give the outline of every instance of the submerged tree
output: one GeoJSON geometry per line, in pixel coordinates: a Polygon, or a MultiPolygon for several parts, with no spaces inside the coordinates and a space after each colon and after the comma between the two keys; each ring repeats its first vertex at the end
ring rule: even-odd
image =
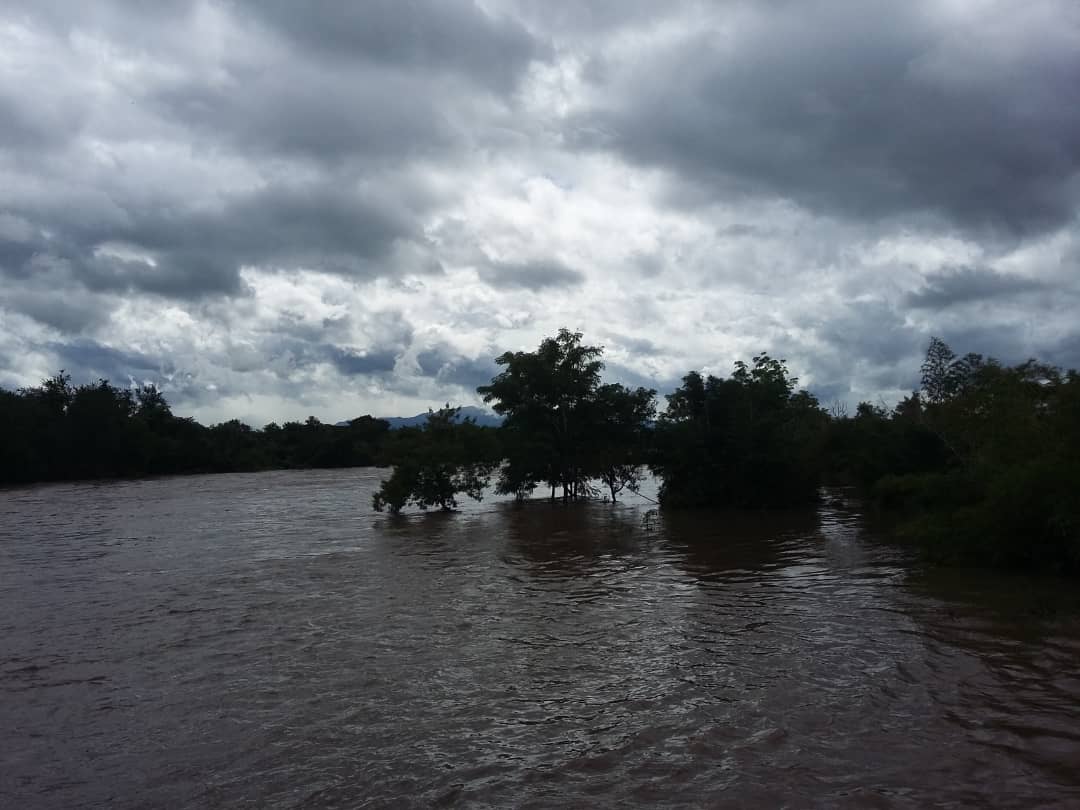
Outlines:
{"type": "Polygon", "coordinates": [[[504,434],[507,457],[498,485],[499,492],[525,496],[541,483],[549,485],[554,499],[557,486],[561,486],[566,499],[580,496],[588,485],[589,474],[585,449],[591,427],[589,418],[600,381],[602,348],[582,344],[582,335],[562,328],[557,336],[544,339],[536,352],[507,352],[497,358],[495,363],[506,368],[489,383],[477,389],[486,403],[493,403],[494,412],[506,417],[501,430],[504,434]]]}
{"type": "Polygon", "coordinates": [[[378,511],[385,509],[397,514],[409,503],[422,509],[437,507],[447,511],[457,508],[457,495],[461,493],[475,500],[481,500],[483,491],[497,462],[497,455],[490,433],[469,420],[458,421],[460,409],[448,406],[430,413],[423,428],[404,428],[398,434],[396,451],[397,459],[391,477],[383,482],[373,497],[373,507],[378,511]]]}
{"type": "Polygon", "coordinates": [[[668,407],[658,426],[652,469],[663,478],[660,501],[667,506],[780,506],[812,500],[817,493],[820,451],[828,418],[812,394],[796,390],[797,379],[790,376],[784,362],[763,354],[754,357],[752,366],[737,361],[732,377],[724,379],[692,372],[684,377],[682,386],[668,396],[668,407]]]}
{"type": "Polygon", "coordinates": [[[831,419],[823,454],[830,482],[835,484],[850,485],[868,489],[885,475],[921,474],[938,470],[946,463],[949,452],[943,441],[926,423],[924,400],[918,391],[898,402],[891,412],[880,406],[865,402],[859,402],[853,417],[835,416],[831,419]]]}
{"type": "Polygon", "coordinates": [[[942,340],[932,339],[923,368],[923,403],[920,419],[949,450],[936,470],[918,474],[883,476],[876,489],[885,504],[905,506],[918,517],[907,527],[939,558],[1007,566],[1037,566],[1080,570],[1080,377],[1031,359],[1011,367],[973,353],[958,358],[942,340]]]}
{"type": "Polygon", "coordinates": [[[645,455],[647,427],[655,412],[655,392],[645,388],[629,389],[621,385],[601,385],[602,347],[582,344],[582,334],[561,329],[556,336],[544,339],[535,352],[507,352],[495,360],[504,370],[478,391],[505,420],[500,430],[506,455],[498,483],[499,492],[525,497],[541,484],[548,486],[553,500],[560,487],[566,501],[600,494],[591,482],[600,479],[614,500],[623,488],[636,489],[645,455]]]}
{"type": "Polygon", "coordinates": [[[642,461],[646,456],[649,437],[649,426],[655,416],[655,391],[641,387],[632,390],[620,384],[610,384],[599,387],[593,402],[594,417],[589,439],[589,468],[609,491],[612,503],[616,501],[618,495],[624,488],[636,493],[643,478],[642,461]]]}

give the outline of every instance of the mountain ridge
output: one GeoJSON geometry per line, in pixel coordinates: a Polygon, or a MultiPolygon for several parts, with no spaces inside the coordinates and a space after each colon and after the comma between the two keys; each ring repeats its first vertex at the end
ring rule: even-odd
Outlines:
{"type": "MultiPolygon", "coordinates": [[[[477,425],[485,427],[499,427],[502,423],[502,417],[476,406],[461,406],[458,415],[458,422],[468,418],[473,420],[477,425]]],[[[403,417],[398,416],[390,417],[377,417],[389,423],[391,431],[406,427],[421,427],[427,422],[428,412],[424,412],[413,416],[403,417]]],[[[349,421],[335,423],[339,426],[348,426],[349,421]]]]}

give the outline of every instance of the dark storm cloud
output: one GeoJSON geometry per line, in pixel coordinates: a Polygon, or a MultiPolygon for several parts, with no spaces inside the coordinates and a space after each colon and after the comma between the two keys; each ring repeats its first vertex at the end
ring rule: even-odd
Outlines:
{"type": "Polygon", "coordinates": [[[264,368],[281,381],[287,381],[299,372],[312,369],[320,364],[332,363],[334,354],[342,351],[328,344],[301,339],[287,333],[283,334],[271,333],[256,346],[255,357],[263,361],[261,366],[251,367],[248,356],[241,355],[232,359],[231,366],[234,370],[246,372],[264,368]]]}
{"type": "Polygon", "coordinates": [[[853,408],[856,400],[865,399],[870,392],[886,389],[911,390],[918,385],[918,371],[929,337],[907,323],[904,313],[891,302],[883,299],[851,301],[824,314],[812,312],[793,318],[793,326],[799,330],[795,335],[786,337],[771,355],[789,358],[792,366],[805,370],[805,379],[800,380],[800,387],[806,386],[826,407],[838,400],[846,402],[853,408]]]}
{"type": "Polygon", "coordinates": [[[422,372],[427,376],[436,376],[442,368],[452,360],[454,356],[445,349],[441,347],[420,351],[417,356],[417,362],[422,372]]]}
{"type": "MultiPolygon", "coordinates": [[[[348,192],[329,186],[276,186],[220,198],[211,206],[121,206],[118,217],[83,217],[78,210],[57,200],[52,211],[19,211],[34,226],[18,240],[0,236],[0,272],[19,277],[31,276],[45,264],[94,290],[139,290],[180,298],[197,298],[215,294],[234,294],[241,291],[239,272],[244,265],[257,265],[273,269],[314,269],[359,278],[373,278],[386,272],[392,252],[401,245],[418,246],[424,240],[414,214],[389,197],[379,198],[375,192],[348,192]]],[[[436,271],[441,268],[430,258],[408,268],[413,271],[436,271]]]]}
{"type": "Polygon", "coordinates": [[[472,358],[463,356],[444,346],[440,346],[422,351],[417,355],[417,362],[424,376],[433,378],[442,383],[460,386],[470,391],[479,386],[488,384],[500,371],[493,358],[486,357],[472,358]]]}
{"type": "Polygon", "coordinates": [[[1067,257],[1080,188],[1080,7],[1068,0],[1011,3],[745,0],[595,0],[380,0],[358,3],[239,0],[8,0],[0,18],[0,309],[0,381],[28,378],[53,354],[82,376],[147,377],[166,372],[175,395],[226,418],[236,408],[272,410],[284,401],[325,402],[350,395],[429,399],[437,387],[474,389],[498,372],[491,359],[412,340],[451,327],[471,346],[514,347],[523,329],[583,322],[588,342],[608,342],[609,378],[669,390],[683,371],[708,359],[730,374],[730,357],[713,358],[707,339],[786,355],[815,391],[872,398],[912,382],[931,331],[957,343],[957,351],[1075,356],[1067,257]],[[117,349],[125,340],[171,358],[168,363],[117,349]],[[476,268],[483,290],[461,281],[458,268],[476,268]],[[548,258],[491,262],[486,256],[548,258]]]}
{"type": "Polygon", "coordinates": [[[64,334],[77,334],[91,328],[103,325],[107,320],[114,302],[90,295],[76,296],[58,295],[54,290],[19,287],[13,289],[0,289],[4,301],[4,305],[64,334]]]}
{"type": "MultiPolygon", "coordinates": [[[[388,329],[374,344],[362,347],[324,341],[327,334],[301,324],[292,324],[288,320],[277,323],[273,330],[263,334],[253,351],[238,351],[231,361],[231,366],[238,371],[255,371],[250,364],[251,358],[266,358],[265,369],[284,379],[314,370],[318,365],[329,364],[343,376],[384,375],[393,371],[396,363],[408,348],[411,341],[411,331],[406,327],[388,329]]],[[[386,323],[393,328],[394,318],[386,318],[386,323]]]]}
{"type": "Polygon", "coordinates": [[[604,348],[616,348],[621,349],[636,357],[653,357],[662,353],[662,349],[651,340],[644,337],[612,333],[612,342],[604,348]]]}
{"type": "Polygon", "coordinates": [[[1036,354],[1047,356],[1055,353],[1056,346],[1038,345],[1026,324],[1020,322],[986,323],[958,321],[941,325],[937,336],[946,342],[959,357],[972,352],[1007,363],[1019,363],[1036,354]]]}
{"type": "MultiPolygon", "coordinates": [[[[851,303],[845,310],[830,314],[827,321],[814,330],[815,337],[834,350],[839,361],[838,373],[848,374],[855,363],[863,363],[872,366],[893,366],[920,354],[924,340],[923,335],[909,327],[902,313],[884,301],[851,303]]],[[[790,350],[799,350],[799,340],[791,340],[790,350]]]]}
{"type": "Polygon", "coordinates": [[[145,380],[159,380],[175,371],[171,362],[136,352],[120,350],[91,340],[80,339],[67,343],[53,343],[48,346],[55,354],[60,367],[71,373],[75,383],[92,382],[104,378],[123,388],[132,380],[139,383],[145,380]]]}
{"type": "Polygon", "coordinates": [[[490,16],[472,0],[453,0],[428,4],[395,0],[368,0],[362,4],[320,0],[302,4],[281,0],[253,0],[244,3],[245,10],[305,52],[352,62],[358,60],[428,73],[461,73],[476,82],[504,91],[513,88],[532,59],[550,57],[550,50],[513,18],[490,16]]]}
{"type": "Polygon", "coordinates": [[[459,145],[461,138],[442,108],[445,97],[436,89],[445,83],[437,77],[366,71],[321,69],[300,62],[286,71],[234,67],[226,79],[212,84],[192,79],[156,88],[145,99],[163,118],[188,131],[190,136],[211,143],[226,141],[238,149],[256,150],[262,154],[306,157],[325,162],[349,159],[373,165],[390,158],[431,157],[459,145]]]}
{"type": "Polygon", "coordinates": [[[378,350],[366,353],[360,353],[335,346],[327,346],[325,349],[333,364],[342,374],[350,376],[359,375],[368,375],[393,371],[400,353],[393,350],[378,350]]]}
{"type": "Polygon", "coordinates": [[[55,148],[67,142],[78,132],[85,114],[78,99],[51,99],[19,94],[17,87],[0,87],[0,149],[43,151],[55,148]]]}
{"type": "Polygon", "coordinates": [[[434,203],[413,163],[437,155],[452,163],[463,148],[461,126],[474,97],[512,91],[530,62],[548,52],[520,24],[508,18],[487,15],[472,3],[316,5],[210,3],[15,3],[8,18],[41,36],[60,54],[74,58],[75,36],[88,33],[149,64],[158,57],[162,69],[142,71],[138,60],[125,75],[118,94],[88,95],[72,74],[56,73],[34,93],[18,74],[0,72],[0,170],[10,170],[9,193],[0,192],[0,215],[12,215],[30,225],[30,233],[13,240],[0,232],[0,274],[23,279],[47,271],[53,283],[102,291],[149,292],[183,300],[244,293],[240,267],[318,270],[366,280],[442,269],[423,235],[423,219],[434,203]],[[138,147],[142,137],[157,150],[163,137],[188,147],[194,159],[226,159],[222,187],[170,189],[166,169],[147,187],[111,149],[138,147]],[[225,52],[212,70],[204,69],[184,32],[198,36],[199,8],[228,14],[240,47],[225,52]],[[278,34],[293,44],[290,49],[272,45],[278,34]]]}
{"type": "Polygon", "coordinates": [[[667,0],[661,3],[654,0],[592,0],[585,2],[578,0],[509,0],[508,4],[535,28],[556,32],[561,37],[571,39],[616,31],[629,27],[653,25],[662,18],[676,14],[689,3],[682,0],[667,0]]]}
{"type": "Polygon", "coordinates": [[[1052,347],[1048,347],[1042,358],[1047,362],[1065,369],[1075,369],[1080,370],[1080,331],[1076,331],[1055,343],[1052,347]]]}
{"type": "Polygon", "coordinates": [[[329,185],[291,187],[276,185],[231,198],[220,210],[201,211],[175,218],[160,214],[140,224],[133,236],[142,236],[138,244],[166,250],[212,245],[233,264],[258,264],[283,267],[311,265],[326,271],[372,276],[378,271],[370,262],[386,257],[396,240],[419,237],[419,225],[392,198],[380,196],[379,192],[346,192],[329,185]]]}
{"type": "Polygon", "coordinates": [[[1057,17],[1043,10],[1042,27],[1019,15],[1013,30],[994,29],[986,18],[951,24],[933,3],[828,2],[719,4],[713,17],[669,42],[623,61],[611,56],[595,92],[593,108],[574,118],[580,144],[612,149],[639,163],[673,169],[691,185],[721,198],[741,194],[790,199],[815,212],[832,212],[855,220],[910,214],[938,215],[963,228],[993,228],[1015,235],[1057,227],[1075,217],[1080,156],[1080,105],[1071,103],[1080,80],[1079,7],[1069,1],[1056,4],[1057,17]]]}
{"type": "Polygon", "coordinates": [[[523,262],[493,262],[481,271],[481,277],[492,286],[520,288],[538,291],[550,288],[570,287],[581,285],[585,279],[585,275],[580,271],[569,267],[555,260],[539,260],[523,262]]]}
{"type": "MultiPolygon", "coordinates": [[[[354,325],[354,319],[347,313],[314,321],[307,319],[303,312],[287,311],[282,313],[280,318],[273,323],[272,330],[275,335],[288,336],[300,341],[311,343],[346,341],[354,325]]],[[[405,337],[404,344],[408,345],[411,339],[411,332],[407,325],[403,325],[405,337]]]]}
{"type": "Polygon", "coordinates": [[[488,95],[507,99],[518,86],[530,62],[551,57],[550,50],[509,17],[491,17],[472,2],[404,3],[392,0],[361,3],[318,2],[301,4],[273,1],[242,3],[237,8],[246,24],[254,19],[293,47],[275,52],[275,65],[239,54],[227,59],[212,79],[194,73],[148,88],[143,99],[169,121],[212,143],[226,138],[239,149],[258,149],[266,154],[300,156],[324,162],[345,160],[383,167],[387,159],[450,158],[469,146],[470,104],[488,95]]]}
{"type": "Polygon", "coordinates": [[[172,27],[188,19],[198,5],[197,0],[110,0],[92,3],[73,3],[68,0],[5,0],[9,15],[16,21],[48,27],[65,36],[77,31],[114,32],[118,29],[132,33],[151,30],[156,27],[172,27]]]}
{"type": "Polygon", "coordinates": [[[44,245],[44,241],[39,234],[30,233],[16,238],[6,237],[0,232],[0,275],[24,278],[30,274],[31,262],[44,245]]]}
{"type": "Polygon", "coordinates": [[[995,299],[1008,298],[1025,293],[1047,289],[1047,285],[1039,280],[1007,275],[988,269],[969,267],[961,267],[943,270],[926,276],[924,287],[907,295],[904,301],[908,306],[925,309],[941,309],[958,304],[995,299]]]}

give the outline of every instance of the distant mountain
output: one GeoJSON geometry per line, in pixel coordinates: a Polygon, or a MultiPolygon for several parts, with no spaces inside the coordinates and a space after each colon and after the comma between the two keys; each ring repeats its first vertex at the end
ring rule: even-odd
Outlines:
{"type": "MultiPolygon", "coordinates": [[[[473,419],[478,426],[497,427],[502,424],[502,417],[496,415],[479,407],[471,406],[462,406],[459,411],[458,420],[469,418],[473,419]]],[[[425,412],[411,417],[380,417],[390,424],[390,429],[394,430],[405,427],[417,427],[425,424],[429,414],[425,412]]],[[[347,426],[349,422],[340,422],[339,426],[347,426]]]]}

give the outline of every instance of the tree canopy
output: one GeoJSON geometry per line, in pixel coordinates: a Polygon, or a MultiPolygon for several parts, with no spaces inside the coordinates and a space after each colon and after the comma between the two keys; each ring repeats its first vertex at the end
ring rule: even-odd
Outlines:
{"type": "Polygon", "coordinates": [[[638,480],[637,468],[644,462],[645,426],[655,413],[655,391],[643,388],[632,390],[620,385],[601,385],[603,347],[582,344],[583,334],[561,329],[556,336],[543,339],[535,352],[506,352],[495,360],[503,369],[490,383],[476,390],[505,420],[501,429],[506,457],[497,486],[499,492],[525,497],[541,484],[550,488],[553,499],[561,486],[563,499],[571,500],[595,494],[591,481],[601,479],[614,499],[625,486],[635,487],[638,480]]]}
{"type": "Polygon", "coordinates": [[[647,466],[659,479],[662,506],[773,508],[813,502],[823,483],[857,486],[882,508],[902,511],[904,532],[918,539],[937,559],[1014,567],[1043,567],[1080,571],[1080,375],[1032,359],[1011,366],[973,352],[960,357],[940,338],[931,339],[921,370],[921,386],[890,410],[883,404],[860,403],[850,418],[843,406],[826,413],[780,360],[765,353],[735,363],[728,378],[687,372],[658,417],[655,390],[603,381],[603,347],[585,343],[582,334],[563,329],[531,351],[506,352],[495,359],[501,371],[477,392],[504,419],[500,428],[481,428],[448,405],[430,414],[425,426],[391,431],[387,422],[366,415],[343,425],[327,425],[315,418],[257,429],[236,420],[207,427],[174,415],[162,392],[153,386],[116,387],[104,380],[78,385],[63,371],[33,387],[0,392],[0,483],[299,467],[394,466],[373,501],[375,509],[456,508],[460,496],[479,499],[494,476],[496,491],[525,498],[539,488],[568,502],[602,496],[612,502],[638,487],[647,466]]]}
{"type": "Polygon", "coordinates": [[[498,463],[498,452],[489,432],[479,427],[470,419],[458,421],[459,408],[451,408],[448,403],[443,409],[430,412],[425,424],[418,428],[404,428],[399,432],[396,457],[393,473],[373,496],[373,507],[378,511],[385,509],[397,514],[408,504],[424,509],[435,507],[445,510],[456,509],[458,493],[480,501],[492,471],[498,463]]]}
{"type": "Polygon", "coordinates": [[[384,463],[392,450],[387,422],[366,415],[344,426],[326,425],[311,417],[306,422],[270,423],[259,431],[237,420],[206,427],[189,418],[175,417],[162,392],[153,386],[120,388],[104,381],[74,386],[70,375],[63,371],[35,386],[12,392],[0,389],[0,483],[14,484],[41,481],[194,473],[249,471],[277,468],[342,467],[384,463]]]}
{"type": "Polygon", "coordinates": [[[829,419],[809,392],[796,389],[797,379],[790,375],[784,362],[762,353],[753,358],[753,365],[738,361],[730,378],[704,377],[696,370],[684,376],[682,385],[668,396],[668,406],[658,425],[652,468],[663,480],[659,498],[664,505],[758,507],[788,505],[815,499],[819,484],[819,451],[829,419]]]}
{"type": "Polygon", "coordinates": [[[878,493],[917,511],[921,518],[911,526],[912,532],[926,539],[939,556],[1010,566],[1044,565],[1061,569],[1080,569],[1080,376],[1031,359],[1011,367],[974,353],[958,358],[942,341],[933,339],[923,369],[922,384],[925,404],[920,417],[945,448],[942,465],[921,476],[893,476],[882,479],[878,493]]]}

